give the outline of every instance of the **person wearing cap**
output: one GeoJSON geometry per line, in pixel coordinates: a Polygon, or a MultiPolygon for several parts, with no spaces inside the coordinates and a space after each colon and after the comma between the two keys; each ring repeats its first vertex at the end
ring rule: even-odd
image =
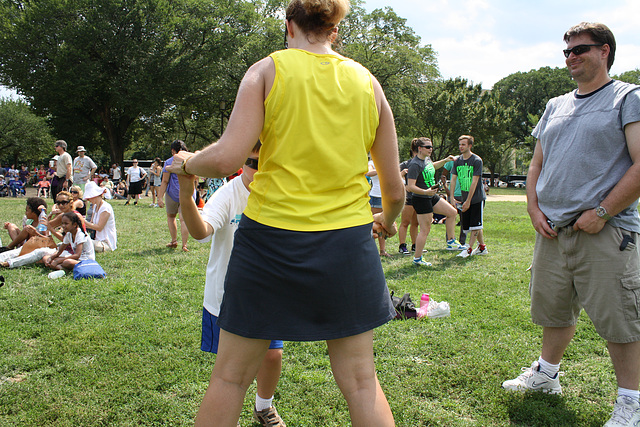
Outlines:
{"type": "Polygon", "coordinates": [[[93,240],[94,250],[96,253],[101,252],[108,252],[116,250],[117,246],[117,235],[116,226],[113,208],[110,204],[103,200],[103,194],[106,190],[106,188],[98,186],[95,182],[91,181],[86,184],[84,194],[84,199],[90,202],[92,206],[93,213],[91,221],[86,221],[86,227],[96,231],[95,239],[93,240]]]}
{"type": "Polygon", "coordinates": [[[72,180],[72,166],[73,160],[70,155],[66,152],[67,144],[64,140],[57,140],[55,143],[55,149],[58,155],[56,170],[57,184],[52,187],[51,193],[53,200],[56,200],[56,196],[58,192],[62,191],[64,185],[67,181],[72,180]]]}
{"type": "Polygon", "coordinates": [[[73,179],[74,183],[80,187],[84,191],[86,183],[91,179],[97,168],[96,164],[93,161],[90,157],[86,156],[86,149],[82,146],[78,146],[77,150],[78,156],[74,159],[73,164],[73,179]]]}

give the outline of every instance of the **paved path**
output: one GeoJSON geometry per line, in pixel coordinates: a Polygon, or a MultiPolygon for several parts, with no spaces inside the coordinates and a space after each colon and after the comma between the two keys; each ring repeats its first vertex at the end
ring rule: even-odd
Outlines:
{"type": "Polygon", "coordinates": [[[526,196],[524,195],[504,195],[490,194],[488,195],[487,196],[487,201],[500,201],[521,202],[526,202],[526,196]]]}

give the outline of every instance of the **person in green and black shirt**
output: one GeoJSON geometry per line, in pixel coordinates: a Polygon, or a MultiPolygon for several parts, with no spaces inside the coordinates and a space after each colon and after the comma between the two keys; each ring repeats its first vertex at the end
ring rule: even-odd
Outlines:
{"type": "Polygon", "coordinates": [[[457,180],[459,180],[463,203],[461,209],[462,227],[465,233],[470,234],[469,247],[461,252],[458,256],[463,257],[467,257],[471,255],[484,255],[488,254],[483,235],[483,211],[486,195],[481,180],[483,165],[482,159],[470,151],[474,142],[473,136],[467,135],[463,135],[458,138],[459,142],[459,148],[461,155],[455,160],[451,173],[452,174],[450,188],[452,199],[457,180]],[[478,247],[473,249],[476,238],[478,242],[478,247]]]}
{"type": "Polygon", "coordinates": [[[438,188],[435,177],[435,171],[449,161],[454,160],[454,155],[433,163],[430,157],[433,150],[433,144],[429,138],[421,137],[417,145],[417,155],[410,164],[407,174],[407,189],[413,193],[412,203],[417,215],[420,228],[416,241],[416,247],[413,260],[414,264],[424,266],[431,266],[431,263],[422,260],[422,254],[427,237],[430,231],[434,212],[446,216],[446,227],[447,249],[452,250],[461,250],[462,246],[455,238],[455,222],[457,210],[445,200],[438,197],[436,193],[438,188]]]}

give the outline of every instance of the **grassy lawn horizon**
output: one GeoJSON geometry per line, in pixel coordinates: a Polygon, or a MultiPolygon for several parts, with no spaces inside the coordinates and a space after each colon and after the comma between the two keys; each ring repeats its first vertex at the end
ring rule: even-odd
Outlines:
{"type": "MultiPolygon", "coordinates": [[[[200,351],[200,327],[205,271],[210,245],[189,240],[189,253],[164,247],[169,240],[164,209],[147,207],[152,200],[144,198],[138,206],[123,206],[123,201],[112,201],[118,229],[118,250],[95,257],[108,274],[107,279],[74,281],[70,276],[51,281],[41,265],[1,271],[6,280],[0,294],[0,426],[192,426],[209,379],[216,356],[200,351]]],[[[393,321],[374,330],[374,348],[377,372],[398,426],[602,426],[609,416],[617,389],[606,345],[583,312],[574,339],[563,358],[562,396],[510,393],[499,388],[503,380],[514,378],[540,354],[541,329],[530,322],[528,288],[534,233],[523,202],[491,201],[485,206],[485,237],[490,255],[461,259],[445,249],[444,225],[434,225],[427,242],[425,258],[434,267],[421,269],[411,264],[411,257],[397,254],[398,236],[388,239],[386,250],[394,255],[382,261],[389,289],[399,296],[408,291],[416,304],[425,291],[436,301],[449,301],[451,318],[393,321]]],[[[274,402],[287,426],[350,426],[347,406],[332,378],[325,342],[285,342],[283,369],[274,402]]],[[[21,222],[26,199],[1,198],[0,207],[1,221],[21,222]]],[[[250,412],[255,396],[255,383],[249,388],[240,421],[242,426],[256,426],[250,412]]],[[[525,189],[490,189],[497,194],[525,194],[525,189]]],[[[9,242],[6,230],[0,230],[3,244],[9,242]]],[[[260,304],[247,296],[247,304],[260,304]]]]}

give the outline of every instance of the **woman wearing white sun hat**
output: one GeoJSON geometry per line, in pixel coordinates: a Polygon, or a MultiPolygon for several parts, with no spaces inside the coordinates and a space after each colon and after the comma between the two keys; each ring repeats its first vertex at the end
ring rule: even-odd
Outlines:
{"type": "Polygon", "coordinates": [[[117,250],[117,235],[116,226],[113,208],[110,204],[103,200],[103,194],[107,189],[99,186],[93,182],[88,182],[85,188],[84,199],[91,203],[93,210],[91,221],[86,221],[86,228],[96,230],[95,240],[93,242],[95,252],[107,252],[117,250]]]}

